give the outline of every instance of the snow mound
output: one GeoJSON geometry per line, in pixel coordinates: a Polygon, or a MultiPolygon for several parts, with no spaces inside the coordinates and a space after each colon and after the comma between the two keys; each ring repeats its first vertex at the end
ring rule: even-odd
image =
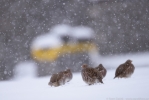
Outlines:
{"type": "Polygon", "coordinates": [[[93,38],[94,34],[94,32],[91,28],[84,26],[76,26],[78,27],[74,27],[72,31],[72,36],[76,38],[90,38],[88,39],[93,38]]]}
{"type": "Polygon", "coordinates": [[[69,35],[67,36],[71,35],[71,33],[72,27],[70,25],[64,24],[60,24],[53,26],[51,29],[50,33],[51,33],[58,36],[64,36],[65,34],[65,36],[69,35]]]}
{"type": "Polygon", "coordinates": [[[15,72],[14,79],[17,80],[21,80],[30,78],[34,78],[37,77],[37,67],[35,63],[30,61],[25,61],[27,62],[21,62],[16,65],[14,70],[15,72]]]}
{"type": "Polygon", "coordinates": [[[50,33],[39,36],[33,40],[33,42],[31,48],[35,49],[48,48],[53,48],[61,46],[63,42],[62,41],[60,38],[52,34],[48,34],[50,33]]]}

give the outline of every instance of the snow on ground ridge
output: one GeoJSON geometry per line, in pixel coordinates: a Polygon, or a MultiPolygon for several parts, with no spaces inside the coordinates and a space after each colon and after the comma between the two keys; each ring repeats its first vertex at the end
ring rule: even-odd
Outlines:
{"type": "Polygon", "coordinates": [[[58,100],[62,99],[69,100],[83,100],[81,99],[90,100],[97,100],[101,99],[103,100],[107,100],[107,98],[123,98],[124,100],[127,98],[149,98],[149,94],[148,96],[149,90],[149,72],[148,74],[149,67],[144,67],[146,68],[136,68],[134,73],[131,78],[125,79],[113,79],[115,71],[116,70],[108,70],[106,76],[103,80],[104,84],[97,84],[89,86],[84,82],[83,81],[80,73],[73,73],[73,77],[72,81],[71,81],[65,85],[58,87],[52,87],[48,86],[48,83],[50,79],[50,76],[48,77],[41,78],[29,79],[17,81],[10,81],[2,82],[0,83],[0,87],[1,91],[0,92],[1,96],[1,100],[35,100],[33,99],[39,100],[43,99],[44,100],[58,100]]]}

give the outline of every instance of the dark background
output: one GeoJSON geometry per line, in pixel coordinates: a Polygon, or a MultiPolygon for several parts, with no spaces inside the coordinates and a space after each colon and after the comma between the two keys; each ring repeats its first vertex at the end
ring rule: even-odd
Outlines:
{"type": "Polygon", "coordinates": [[[13,76],[13,68],[18,62],[22,61],[31,60],[30,51],[30,46],[33,38],[41,34],[48,32],[53,25],[60,24],[69,24],[73,26],[82,25],[88,26],[92,28],[95,32],[96,36],[95,40],[100,48],[100,54],[103,55],[115,54],[137,52],[144,52],[149,51],[149,0],[0,0],[0,80],[8,79],[13,76]]]}

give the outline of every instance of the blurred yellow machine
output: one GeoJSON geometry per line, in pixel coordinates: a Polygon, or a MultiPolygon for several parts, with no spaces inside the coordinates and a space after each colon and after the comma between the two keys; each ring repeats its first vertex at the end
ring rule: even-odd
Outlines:
{"type": "Polygon", "coordinates": [[[32,51],[32,55],[35,60],[42,61],[53,61],[55,60],[60,56],[67,53],[73,53],[84,52],[88,52],[92,50],[92,51],[95,50],[93,51],[97,50],[97,48],[95,44],[94,43],[90,43],[84,42],[85,43],[70,44],[65,44],[62,46],[55,48],[50,49],[52,48],[43,49],[42,48],[40,49],[36,49],[38,50],[34,49],[32,51]]]}
{"type": "Polygon", "coordinates": [[[44,37],[42,35],[40,39],[37,37],[38,39],[35,40],[31,50],[32,57],[36,60],[41,61],[53,61],[57,59],[60,56],[67,53],[72,54],[70,53],[87,52],[93,51],[98,52],[97,46],[95,44],[93,40],[93,36],[94,36],[93,32],[90,28],[81,26],[82,27],[76,27],[72,29],[70,26],[64,25],[57,25],[59,26],[55,26],[51,33],[46,33],[44,37]],[[47,39],[47,43],[43,43],[43,46],[38,46],[40,48],[36,48],[36,45],[40,44],[47,39]],[[56,44],[57,40],[60,39],[58,42],[62,42],[56,44]],[[55,44],[55,45],[60,44],[57,46],[53,46],[55,44]],[[49,43],[51,42],[51,39],[53,44],[49,43]],[[44,47],[43,47],[45,44],[47,45],[44,47]],[[52,44],[53,47],[51,47],[52,44]],[[53,43],[54,41],[55,43],[53,43]],[[57,32],[54,32],[55,31],[57,32]],[[54,38],[56,39],[53,39],[54,38]]]}
{"type": "Polygon", "coordinates": [[[56,69],[60,70],[60,68],[66,68],[62,66],[68,66],[75,67],[74,71],[76,71],[81,68],[76,69],[76,68],[75,64],[71,64],[71,62],[75,62],[75,57],[73,56],[68,57],[67,60],[64,55],[68,54],[69,55],[75,55],[75,56],[79,55],[79,57],[76,57],[76,63],[78,63],[77,67],[78,67],[83,63],[88,63],[89,60],[93,60],[94,57],[84,57],[81,63],[78,62],[82,59],[80,58],[84,55],[87,56],[94,55],[90,53],[92,53],[96,56],[97,53],[98,55],[98,49],[95,43],[94,38],[94,33],[92,29],[88,27],[82,26],[72,27],[68,25],[57,25],[52,28],[51,28],[50,32],[37,37],[33,40],[31,47],[31,54],[33,59],[38,62],[47,62],[49,63],[45,66],[47,67],[41,67],[45,65],[43,64],[39,66],[40,70],[45,70],[48,72],[43,72],[45,75],[45,73],[49,73],[51,70],[55,70],[57,66],[58,68],[56,69]],[[55,62],[58,64],[49,65],[53,62],[55,62]],[[64,59],[59,61],[57,61],[59,58],[64,59]],[[69,61],[69,64],[65,64],[65,62],[68,63],[69,61]],[[64,61],[65,58],[66,60],[64,61]],[[84,52],[85,54],[83,54],[84,52]],[[71,58],[73,57],[73,59],[71,58]],[[59,67],[60,65],[61,67],[59,67]],[[63,64],[60,64],[61,63],[63,64]],[[53,67],[54,66],[56,67],[53,67]]]}

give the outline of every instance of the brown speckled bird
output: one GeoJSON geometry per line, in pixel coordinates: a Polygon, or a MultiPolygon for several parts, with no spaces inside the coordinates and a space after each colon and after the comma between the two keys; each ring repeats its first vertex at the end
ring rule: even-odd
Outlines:
{"type": "Polygon", "coordinates": [[[49,83],[48,84],[48,85],[57,87],[61,85],[64,85],[65,84],[66,76],[64,73],[65,72],[60,72],[56,74],[54,74],[52,75],[49,83]]]}
{"type": "Polygon", "coordinates": [[[98,64],[100,65],[94,69],[96,69],[101,73],[102,77],[102,80],[106,75],[107,71],[103,66],[102,64],[98,64]]]}
{"type": "Polygon", "coordinates": [[[120,65],[119,66],[116,70],[114,80],[117,76],[117,78],[127,78],[131,76],[134,72],[135,68],[134,65],[130,62],[133,62],[131,60],[127,60],[126,62],[120,65]]]}
{"type": "Polygon", "coordinates": [[[70,82],[68,81],[72,80],[73,76],[71,71],[72,70],[68,69],[64,71],[64,73],[66,77],[65,78],[65,82],[70,82]]]}
{"type": "Polygon", "coordinates": [[[95,83],[100,83],[98,82],[103,83],[102,78],[102,76],[100,72],[98,72],[98,70],[94,68],[90,67],[88,67],[85,63],[83,66],[82,64],[82,69],[81,73],[83,81],[89,85],[91,85],[95,83]]]}

